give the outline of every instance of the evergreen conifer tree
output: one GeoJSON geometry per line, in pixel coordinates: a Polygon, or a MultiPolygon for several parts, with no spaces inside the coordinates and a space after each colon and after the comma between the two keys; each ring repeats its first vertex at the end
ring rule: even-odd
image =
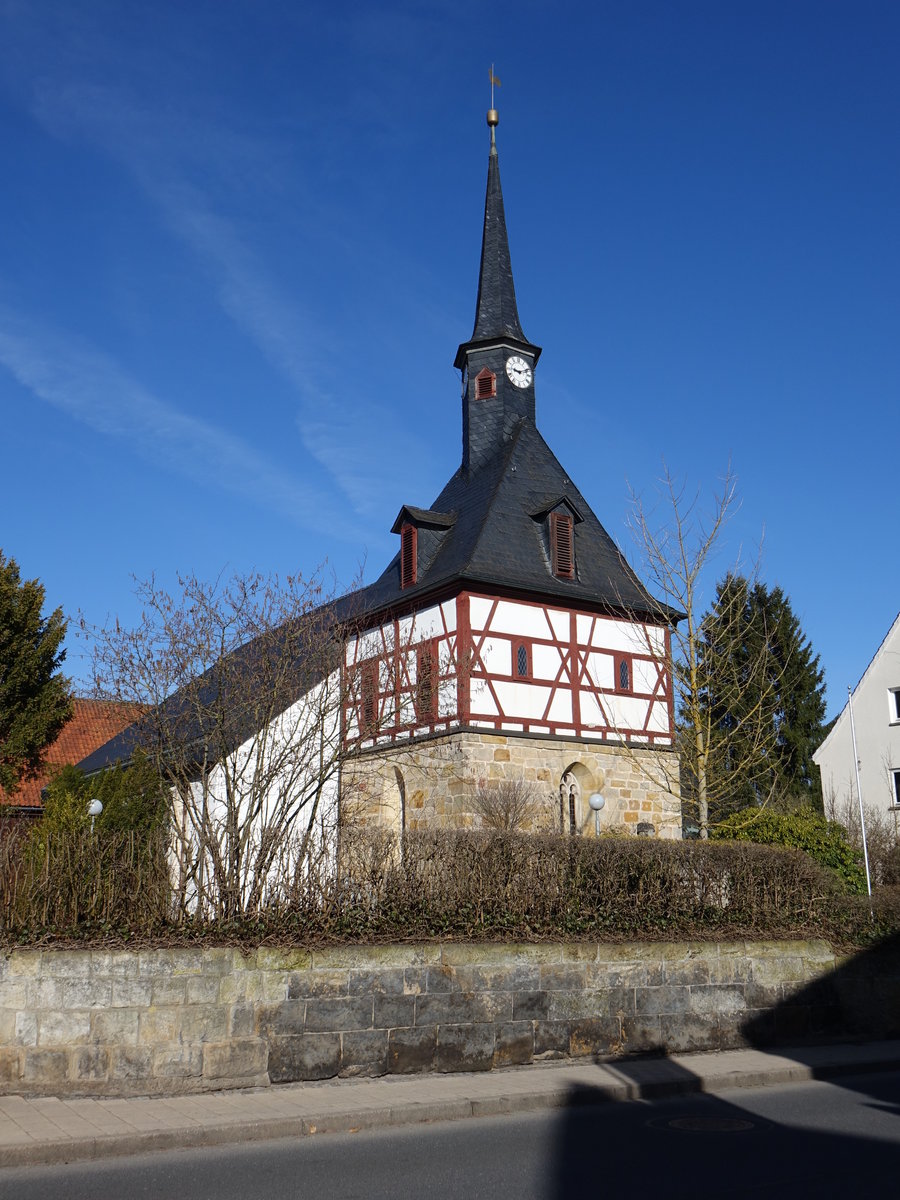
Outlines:
{"type": "Polygon", "coordinates": [[[46,618],[42,614],[46,591],[38,580],[22,581],[18,565],[0,551],[0,787],[9,797],[15,794],[22,779],[38,772],[46,747],[53,742],[71,715],[71,701],[68,681],[58,673],[66,652],[61,647],[67,624],[59,607],[46,618]]]}

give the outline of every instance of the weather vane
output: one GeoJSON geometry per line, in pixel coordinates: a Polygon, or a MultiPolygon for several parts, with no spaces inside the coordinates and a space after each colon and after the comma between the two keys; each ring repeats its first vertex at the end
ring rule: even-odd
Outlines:
{"type": "Polygon", "coordinates": [[[499,116],[494,105],[494,86],[501,87],[501,82],[494,74],[494,64],[491,64],[489,74],[491,89],[491,105],[487,115],[487,122],[491,129],[492,141],[493,143],[494,128],[499,122],[499,116]]]}

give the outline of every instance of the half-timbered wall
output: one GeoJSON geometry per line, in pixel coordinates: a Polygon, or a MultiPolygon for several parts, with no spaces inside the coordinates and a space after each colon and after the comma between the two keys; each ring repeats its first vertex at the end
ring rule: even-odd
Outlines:
{"type": "Polygon", "coordinates": [[[388,622],[348,641],[345,664],[347,675],[345,729],[348,740],[374,745],[466,726],[492,730],[670,747],[673,741],[668,632],[664,627],[538,603],[465,593],[418,613],[388,622]]]}

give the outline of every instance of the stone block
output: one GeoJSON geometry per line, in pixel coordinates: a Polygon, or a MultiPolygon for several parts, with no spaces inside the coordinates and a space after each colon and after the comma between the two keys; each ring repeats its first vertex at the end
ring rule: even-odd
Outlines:
{"type": "Polygon", "coordinates": [[[658,1017],[660,1042],[667,1053],[683,1053],[715,1050],[719,1048],[720,1033],[718,1021],[713,1013],[688,1013],[686,1014],[668,1014],[658,1017]]]}
{"type": "Polygon", "coordinates": [[[91,1037],[93,1041],[102,1044],[131,1045],[138,1044],[139,1020],[138,1010],[130,1009],[99,1009],[90,1014],[91,1037]]]}
{"type": "Polygon", "coordinates": [[[537,1020],[533,1022],[534,1036],[534,1058],[558,1058],[567,1057],[569,1050],[569,1023],[565,1021],[537,1020]]]}
{"type": "Polygon", "coordinates": [[[547,964],[540,967],[539,989],[549,991],[576,990],[584,989],[587,971],[585,964],[547,964]]]}
{"type": "Polygon", "coordinates": [[[341,1034],[341,1076],[379,1076],[385,1074],[388,1068],[388,1029],[376,1029],[345,1032],[341,1034]]]}
{"type": "Polygon", "coordinates": [[[90,973],[93,978],[115,980],[136,978],[139,974],[139,956],[136,952],[113,950],[92,950],[90,954],[91,963],[90,973]]]}
{"type": "Polygon", "coordinates": [[[506,1022],[495,1027],[495,1037],[493,1063],[494,1068],[532,1063],[534,1055],[534,1028],[531,1020],[519,1020],[521,1021],[506,1022]]]}
{"type": "Polygon", "coordinates": [[[657,1016],[663,1013],[671,1014],[688,1012],[690,1005],[691,990],[686,986],[635,988],[635,1012],[637,1016],[657,1016]]]}
{"type": "Polygon", "coordinates": [[[91,971],[91,955],[89,951],[73,950],[49,950],[43,952],[43,959],[41,965],[41,976],[51,976],[62,979],[81,978],[87,978],[91,971]]]}
{"type": "Polygon", "coordinates": [[[495,1042],[495,1030],[493,1024],[439,1024],[437,1030],[437,1042],[434,1061],[435,1070],[445,1072],[490,1070],[493,1065],[495,1042]]]}
{"type": "Polygon", "coordinates": [[[8,976],[12,978],[35,978],[40,977],[43,952],[32,950],[13,950],[6,957],[8,976]]]}
{"type": "Polygon", "coordinates": [[[224,975],[230,973],[234,968],[235,959],[240,959],[240,952],[229,947],[204,947],[201,953],[200,962],[200,969],[203,974],[210,975],[224,975]]]}
{"type": "Polygon", "coordinates": [[[255,970],[246,969],[221,976],[219,982],[217,1002],[226,1005],[262,999],[263,990],[263,975],[255,970]]]}
{"type": "Polygon", "coordinates": [[[718,986],[714,985],[704,986],[690,986],[689,1012],[712,1015],[744,1012],[748,1007],[743,988],[739,985],[718,986]]]}
{"type": "Polygon", "coordinates": [[[109,1079],[122,1082],[136,1082],[148,1079],[153,1075],[153,1060],[152,1051],[147,1047],[118,1046],[111,1049],[109,1079]]]}
{"type": "Polygon", "coordinates": [[[596,1018],[602,1018],[620,1013],[624,1016],[631,1016],[635,1010],[635,990],[630,988],[611,988],[592,990],[549,992],[549,1018],[553,1020],[578,1020],[596,1018]]]}
{"type": "Polygon", "coordinates": [[[269,1038],[267,1067],[270,1082],[277,1083],[331,1078],[339,1074],[341,1062],[341,1039],[339,1033],[322,1033],[273,1037],[269,1038]]]}
{"type": "Polygon", "coordinates": [[[257,1033],[264,1037],[299,1035],[306,1030],[306,1000],[290,1000],[274,1005],[263,1005],[258,1008],[256,1016],[257,1033]]]}
{"type": "Polygon", "coordinates": [[[403,993],[415,995],[427,991],[427,967],[415,967],[413,968],[406,968],[403,973],[403,993]]]}
{"type": "Polygon", "coordinates": [[[82,1081],[100,1082],[105,1081],[109,1073],[110,1057],[109,1052],[106,1048],[98,1046],[85,1046],[76,1050],[72,1055],[71,1072],[72,1079],[77,1082],[82,1081]]]}
{"type": "Polygon", "coordinates": [[[18,1046],[32,1047],[37,1045],[38,1039],[38,1027],[37,1014],[33,1012],[17,1012],[15,1018],[15,1040],[18,1046]]]}
{"type": "Polygon", "coordinates": [[[9,1044],[13,1042],[15,1037],[16,1021],[17,1012],[13,1009],[0,1008],[0,1045],[9,1044]]]}
{"type": "Polygon", "coordinates": [[[754,955],[752,962],[752,977],[754,982],[767,986],[777,985],[806,978],[801,957],[785,952],[781,954],[763,955],[754,955]]]}
{"type": "Polygon", "coordinates": [[[151,1005],[182,1005],[186,1003],[186,980],[182,977],[164,977],[151,980],[151,1005]]]}
{"type": "Polygon", "coordinates": [[[60,1007],[69,1010],[108,1007],[111,999],[112,985],[108,980],[97,980],[89,978],[62,979],[62,994],[60,1007]]]}
{"type": "Polygon", "coordinates": [[[661,1016],[649,1014],[636,1016],[625,1020],[622,1027],[623,1035],[619,1040],[625,1052],[643,1054],[660,1052],[663,1048],[663,1040],[661,1030],[661,1016]]]}
{"type": "Polygon", "coordinates": [[[513,998],[513,1019],[517,1021],[522,1020],[534,1021],[547,1019],[549,1015],[549,994],[542,991],[525,991],[514,993],[513,998]]]}
{"type": "Polygon", "coordinates": [[[220,977],[213,975],[191,975],[179,976],[175,975],[172,980],[183,980],[185,987],[185,1000],[188,1005],[216,1003],[219,999],[220,977]]]}
{"type": "Polygon", "coordinates": [[[173,974],[178,951],[174,949],[145,949],[138,952],[138,975],[154,980],[164,978],[173,974]]]}
{"type": "Polygon", "coordinates": [[[202,1046],[182,1043],[175,1043],[167,1045],[158,1045],[152,1049],[152,1075],[165,1078],[191,1078],[200,1076],[202,1068],[202,1046]]]}
{"type": "Polygon", "coordinates": [[[268,1047],[265,1039],[248,1037],[205,1043],[202,1049],[202,1076],[206,1079],[253,1079],[266,1073],[268,1058],[268,1047]]]}
{"type": "Polygon", "coordinates": [[[412,995],[374,995],[374,1025],[376,1029],[383,1029],[412,1026],[415,1022],[416,997],[412,995]]]}
{"type": "Polygon", "coordinates": [[[256,964],[258,969],[265,971],[273,971],[288,972],[305,970],[311,966],[313,961],[313,954],[309,951],[298,949],[279,949],[267,947],[259,947],[256,952],[256,964]]]}
{"type": "Polygon", "coordinates": [[[416,999],[416,1017],[414,1022],[418,1025],[474,1023],[489,1023],[512,1020],[513,1015],[513,994],[501,992],[483,992],[469,993],[455,992],[420,995],[416,999]]]}
{"type": "Polygon", "coordinates": [[[449,965],[439,964],[432,967],[427,968],[425,973],[426,983],[424,990],[430,993],[447,993],[461,990],[456,981],[456,969],[449,965]]]}
{"type": "Polygon", "coordinates": [[[375,970],[352,970],[349,974],[349,993],[353,995],[362,994],[387,995],[402,995],[405,990],[405,969],[398,967],[375,970]]]}
{"type": "Polygon", "coordinates": [[[65,1050],[25,1049],[25,1056],[22,1077],[25,1082],[39,1084],[43,1086],[62,1084],[67,1081],[68,1065],[68,1057],[65,1050]]]}
{"type": "Polygon", "coordinates": [[[289,999],[312,998],[339,998],[348,996],[350,971],[346,969],[315,969],[292,973],[289,978],[287,995],[289,999]]]}
{"type": "Polygon", "coordinates": [[[436,1026],[421,1026],[413,1028],[396,1028],[390,1030],[388,1041],[388,1072],[401,1074],[416,1073],[431,1070],[433,1065],[437,1038],[436,1026]]]}
{"type": "Polygon", "coordinates": [[[776,1042],[780,1044],[789,1044],[795,1041],[803,1041],[808,1038],[810,1031],[810,1009],[804,1006],[799,1005],[788,1007],[781,1006],[775,1009],[776,1042]]]}
{"type": "Polygon", "coordinates": [[[251,1004],[243,1003],[234,1005],[230,1009],[228,1029],[229,1037],[249,1037],[254,1035],[256,1031],[256,1006],[251,1004]]]}
{"type": "Polygon", "coordinates": [[[39,1013],[38,1024],[38,1045],[43,1046],[69,1046],[90,1041],[90,1012],[72,1011],[49,1011],[39,1013]]]}
{"type": "Polygon", "coordinates": [[[122,980],[113,980],[111,1003],[112,1007],[130,1007],[147,1008],[152,1002],[152,981],[148,979],[124,979],[122,980]]]}
{"type": "Polygon", "coordinates": [[[323,999],[311,999],[306,1002],[306,1031],[311,1032],[337,1031],[373,1028],[374,998],[370,995],[343,998],[323,999]]]}
{"type": "Polygon", "coordinates": [[[189,1041],[203,1042],[212,1041],[222,1041],[227,1038],[230,1015],[230,1006],[220,1004],[184,1006],[181,1010],[180,1036],[189,1041]]]}
{"type": "Polygon", "coordinates": [[[3,1046],[0,1050],[0,1084],[8,1084],[15,1083],[21,1078],[23,1070],[23,1052],[17,1049],[3,1046]]]}
{"type": "Polygon", "coordinates": [[[174,1007],[139,1010],[138,1039],[141,1044],[154,1046],[160,1044],[178,1042],[182,1036],[182,1015],[185,1009],[174,1007]]]}
{"type": "Polygon", "coordinates": [[[669,985],[700,985],[709,984],[714,978],[716,973],[715,966],[711,967],[708,958],[689,956],[681,960],[666,960],[664,966],[664,984],[669,985]]]}
{"type": "Polygon", "coordinates": [[[28,1003],[28,990],[26,980],[22,979],[14,979],[0,982],[0,1007],[12,1009],[24,1009],[28,1003]]]}
{"type": "Polygon", "coordinates": [[[509,992],[538,991],[540,987],[540,968],[538,964],[514,964],[503,966],[461,966],[455,969],[454,986],[464,992],[492,991],[509,992]]]}
{"type": "Polygon", "coordinates": [[[572,1057],[582,1057],[590,1055],[597,1055],[605,1057],[623,1052],[625,1045],[622,1035],[624,1027],[613,1017],[605,1016],[574,1020],[569,1023],[569,1035],[568,1054],[572,1057]]]}

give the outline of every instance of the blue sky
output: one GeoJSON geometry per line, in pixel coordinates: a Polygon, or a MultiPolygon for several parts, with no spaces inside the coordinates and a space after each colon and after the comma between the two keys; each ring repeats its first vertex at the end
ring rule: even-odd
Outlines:
{"type": "MultiPolygon", "coordinates": [[[[520,314],[527,337],[545,347],[537,375],[538,423],[606,527],[628,552],[628,486],[650,497],[663,464],[710,495],[731,460],[742,500],[715,565],[719,574],[762,544],[761,578],[785,589],[826,670],[830,716],[838,710],[900,608],[896,540],[900,300],[900,7],[893,0],[597,3],[278,3],[263,1],[0,0],[0,395],[6,484],[0,546],[70,614],[136,620],[131,576],[172,581],[176,571],[309,571],[326,560],[342,581],[377,575],[396,549],[389,527],[402,503],[429,504],[459,463],[461,430],[454,350],[472,331],[487,158],[488,67],[495,62],[501,168],[520,314]]],[[[81,645],[71,637],[67,669],[79,684],[88,676],[81,645]]]]}

